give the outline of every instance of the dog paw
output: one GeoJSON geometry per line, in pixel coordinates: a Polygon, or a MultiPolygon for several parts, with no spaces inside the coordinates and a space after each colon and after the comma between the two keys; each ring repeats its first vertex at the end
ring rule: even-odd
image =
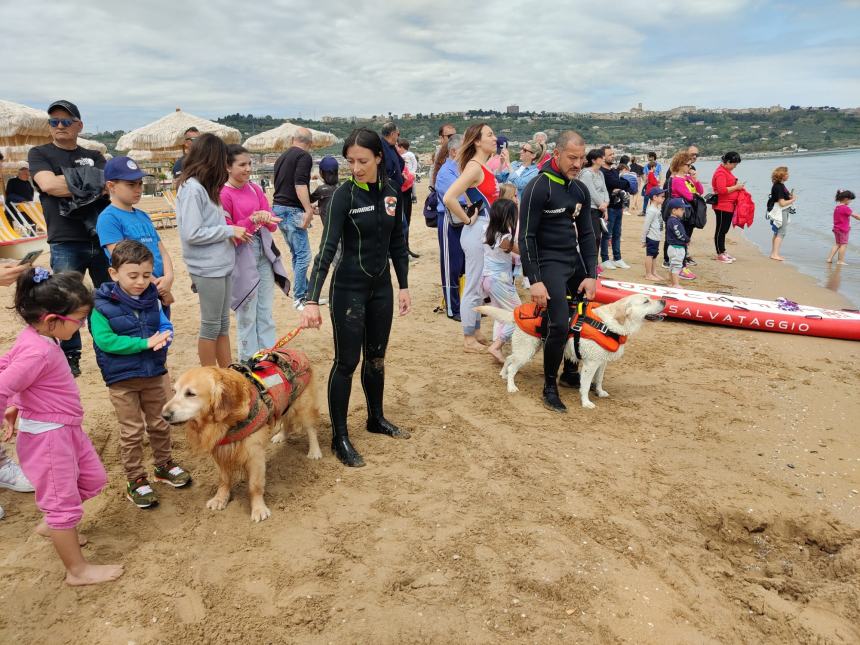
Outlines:
{"type": "Polygon", "coordinates": [[[211,510],[216,510],[220,511],[225,509],[227,505],[229,500],[216,496],[207,501],[206,507],[211,510]]]}
{"type": "Polygon", "coordinates": [[[318,460],[322,458],[322,454],[320,449],[317,445],[315,448],[311,448],[307,454],[307,458],[313,460],[318,460]]]}
{"type": "Polygon", "coordinates": [[[515,393],[519,391],[518,387],[514,386],[516,385],[509,384],[506,390],[510,393],[515,393]]]}
{"type": "Polygon", "coordinates": [[[260,507],[252,509],[251,516],[252,521],[256,523],[267,519],[271,516],[271,512],[267,506],[263,505],[260,507]]]}
{"type": "Polygon", "coordinates": [[[271,439],[271,443],[275,443],[276,444],[284,442],[286,439],[284,431],[280,431],[274,435],[271,439]]]}
{"type": "Polygon", "coordinates": [[[599,388],[596,392],[597,396],[601,398],[605,398],[610,396],[608,392],[604,390],[600,389],[599,388]]]}
{"type": "Polygon", "coordinates": [[[596,408],[596,405],[589,400],[586,400],[582,401],[582,407],[588,409],[592,409],[596,408]]]}

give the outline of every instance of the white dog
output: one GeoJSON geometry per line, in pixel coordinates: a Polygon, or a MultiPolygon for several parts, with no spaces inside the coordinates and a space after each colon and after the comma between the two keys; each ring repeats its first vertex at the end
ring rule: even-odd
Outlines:
{"type": "MultiPolygon", "coordinates": [[[[655,316],[663,310],[666,304],[665,300],[654,300],[647,296],[635,294],[623,298],[613,303],[597,307],[596,312],[609,330],[621,336],[630,336],[638,332],[647,316],[655,316]]],[[[582,366],[580,372],[580,391],[581,403],[584,408],[595,408],[588,395],[593,381],[597,396],[602,398],[610,395],[602,387],[604,371],[607,363],[618,360],[623,356],[625,344],[621,344],[617,351],[611,353],[592,340],[583,337],[580,342],[580,353],[582,357],[582,366]]],[[[541,340],[524,332],[515,324],[512,339],[512,350],[499,373],[507,382],[508,393],[518,392],[514,379],[517,373],[534,355],[542,344],[541,340]]],[[[514,323],[513,312],[489,306],[478,306],[475,310],[500,322],[514,323]]],[[[568,338],[563,355],[571,361],[577,361],[573,338],[568,338]]]]}

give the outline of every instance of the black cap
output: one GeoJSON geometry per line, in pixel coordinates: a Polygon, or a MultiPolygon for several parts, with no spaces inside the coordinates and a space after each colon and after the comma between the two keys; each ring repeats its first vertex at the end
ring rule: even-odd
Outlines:
{"type": "Polygon", "coordinates": [[[81,120],[81,115],[79,110],[77,106],[69,101],[65,100],[57,100],[50,104],[46,111],[50,114],[53,109],[57,108],[61,108],[65,110],[76,118],[81,120]]]}

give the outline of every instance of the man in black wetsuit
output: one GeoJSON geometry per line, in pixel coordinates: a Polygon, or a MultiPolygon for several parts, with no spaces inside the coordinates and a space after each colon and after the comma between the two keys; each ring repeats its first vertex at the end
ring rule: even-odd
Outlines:
{"type": "MultiPolygon", "coordinates": [[[[576,179],[585,159],[585,141],[575,131],[564,131],[558,137],[553,155],[540,172],[526,187],[520,202],[519,245],[524,272],[531,285],[530,290],[533,302],[548,309],[548,329],[544,350],[544,380],[543,399],[545,406],[554,411],[566,412],[567,408],[559,398],[557,376],[568,335],[570,316],[566,295],[582,292],[591,300],[595,295],[597,254],[590,212],[590,198],[586,186],[576,179]]],[[[573,386],[578,379],[574,363],[566,361],[562,380],[573,386]]]]}

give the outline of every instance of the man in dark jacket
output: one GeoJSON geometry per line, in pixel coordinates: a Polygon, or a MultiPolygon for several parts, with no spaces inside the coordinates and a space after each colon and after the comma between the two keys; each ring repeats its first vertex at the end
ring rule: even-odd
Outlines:
{"type": "MultiPolygon", "coordinates": [[[[557,377],[568,335],[570,317],[567,296],[583,292],[589,300],[595,296],[597,255],[590,211],[590,197],[587,187],[576,179],[585,159],[585,142],[578,133],[568,130],[559,135],[552,155],[541,171],[525,188],[520,202],[519,245],[524,273],[529,280],[532,301],[540,307],[548,309],[548,328],[544,351],[544,377],[543,400],[546,407],[556,412],[566,412],[567,408],[559,398],[557,377]]],[[[575,379],[575,364],[565,361],[564,379],[575,379]]]]}
{"type": "MultiPolygon", "coordinates": [[[[383,159],[386,176],[394,182],[400,192],[397,207],[402,211],[404,207],[404,197],[402,191],[402,187],[404,180],[403,173],[405,165],[405,161],[396,148],[397,141],[400,135],[399,127],[393,122],[386,122],[382,127],[380,133],[383,149],[383,159]]],[[[404,234],[408,244],[408,225],[404,215],[404,234]]],[[[419,255],[408,249],[408,254],[416,259],[419,255]]]]}
{"type": "Polygon", "coordinates": [[[6,185],[6,200],[10,203],[31,202],[34,198],[34,188],[30,181],[30,172],[28,166],[24,166],[19,169],[16,177],[9,179],[6,185]]]}
{"type": "Polygon", "coordinates": [[[630,193],[631,187],[627,181],[619,176],[618,170],[613,167],[614,161],[614,149],[610,146],[603,146],[604,153],[603,164],[601,168],[610,198],[608,209],[608,234],[602,235],[600,251],[603,269],[627,269],[631,267],[622,259],[620,245],[621,239],[623,208],[623,198],[622,191],[630,193]],[[609,260],[609,242],[611,238],[613,259],[609,260]]]}

